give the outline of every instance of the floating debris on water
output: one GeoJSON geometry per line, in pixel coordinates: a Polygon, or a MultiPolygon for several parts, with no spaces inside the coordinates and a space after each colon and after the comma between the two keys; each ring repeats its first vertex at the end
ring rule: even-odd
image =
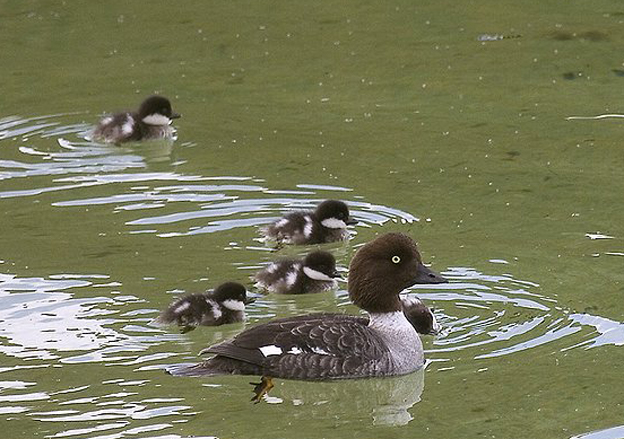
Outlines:
{"type": "Polygon", "coordinates": [[[500,41],[498,40],[511,39],[519,38],[522,36],[519,34],[506,35],[504,34],[482,34],[477,37],[477,41],[483,42],[500,41]]]}

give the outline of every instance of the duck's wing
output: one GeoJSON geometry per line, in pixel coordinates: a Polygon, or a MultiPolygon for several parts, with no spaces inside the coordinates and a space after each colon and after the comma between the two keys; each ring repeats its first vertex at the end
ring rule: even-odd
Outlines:
{"type": "Polygon", "coordinates": [[[366,318],[336,314],[318,314],[278,320],[254,327],[240,334],[233,339],[208,348],[203,352],[214,353],[221,357],[254,365],[266,375],[275,377],[305,379],[328,379],[376,375],[376,368],[390,355],[380,336],[366,325],[366,318]]]}
{"type": "Polygon", "coordinates": [[[103,118],[98,124],[93,132],[93,136],[98,139],[111,143],[120,143],[133,140],[137,140],[137,136],[140,137],[137,131],[136,115],[129,113],[117,113],[103,118]]]}
{"type": "Polygon", "coordinates": [[[286,244],[291,243],[297,243],[303,239],[307,238],[306,233],[306,225],[311,231],[312,221],[309,213],[303,212],[292,212],[266,227],[264,230],[265,235],[270,238],[286,244]]]}
{"type": "Polygon", "coordinates": [[[296,264],[300,261],[296,259],[281,259],[270,264],[256,274],[254,278],[258,283],[260,288],[279,291],[283,286],[279,285],[286,282],[286,274],[296,270],[296,264]]]}

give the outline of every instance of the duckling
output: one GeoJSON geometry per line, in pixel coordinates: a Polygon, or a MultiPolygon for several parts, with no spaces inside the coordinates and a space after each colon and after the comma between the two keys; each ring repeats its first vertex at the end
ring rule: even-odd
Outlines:
{"type": "Polygon", "coordinates": [[[103,117],[96,126],[92,135],[93,139],[109,143],[119,144],[123,142],[172,138],[174,131],[171,126],[172,120],[181,116],[177,113],[173,112],[170,101],[165,97],[154,95],[145,99],[136,112],[122,112],[103,117]]]}
{"type": "Polygon", "coordinates": [[[182,333],[186,333],[193,330],[198,326],[216,326],[243,321],[245,317],[245,305],[252,303],[253,299],[247,297],[245,286],[235,282],[227,282],[220,285],[213,291],[187,295],[176,300],[155,319],[150,324],[157,326],[175,324],[179,326],[182,333]]]}
{"type": "Polygon", "coordinates": [[[349,234],[346,226],[355,224],[358,222],[350,217],[348,207],[344,202],[336,200],[325,200],[313,211],[291,212],[268,226],[260,230],[266,239],[275,241],[279,244],[292,244],[301,245],[325,243],[349,239],[349,234]]]}
{"type": "Polygon", "coordinates": [[[310,253],[303,259],[282,259],[272,263],[255,275],[256,286],[272,293],[285,294],[298,294],[317,293],[335,288],[337,284],[335,279],[341,276],[336,270],[336,261],[331,253],[324,251],[315,251],[310,253]]]}

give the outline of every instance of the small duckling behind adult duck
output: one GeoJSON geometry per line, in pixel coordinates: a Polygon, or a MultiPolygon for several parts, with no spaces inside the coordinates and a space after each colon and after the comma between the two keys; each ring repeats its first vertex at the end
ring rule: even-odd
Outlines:
{"type": "Polygon", "coordinates": [[[401,300],[403,312],[408,320],[419,334],[428,335],[437,335],[440,331],[440,327],[432,310],[422,302],[419,298],[412,296],[401,296],[401,300]]]}

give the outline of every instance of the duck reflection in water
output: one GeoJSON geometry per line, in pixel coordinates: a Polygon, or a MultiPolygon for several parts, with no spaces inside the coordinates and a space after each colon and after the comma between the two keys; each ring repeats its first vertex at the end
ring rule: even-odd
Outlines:
{"type": "Polygon", "coordinates": [[[370,422],[374,425],[399,426],[407,424],[414,419],[409,410],[420,401],[424,388],[424,367],[417,371],[403,376],[380,378],[371,378],[355,380],[338,380],[317,382],[291,381],[276,383],[280,397],[272,396],[265,397],[265,402],[269,404],[289,404],[293,406],[302,406],[303,410],[291,410],[289,422],[296,421],[297,417],[310,418],[310,410],[304,408],[313,406],[314,416],[327,420],[335,419],[341,422],[348,418],[352,420],[353,416],[360,416],[357,422],[370,422]]]}

